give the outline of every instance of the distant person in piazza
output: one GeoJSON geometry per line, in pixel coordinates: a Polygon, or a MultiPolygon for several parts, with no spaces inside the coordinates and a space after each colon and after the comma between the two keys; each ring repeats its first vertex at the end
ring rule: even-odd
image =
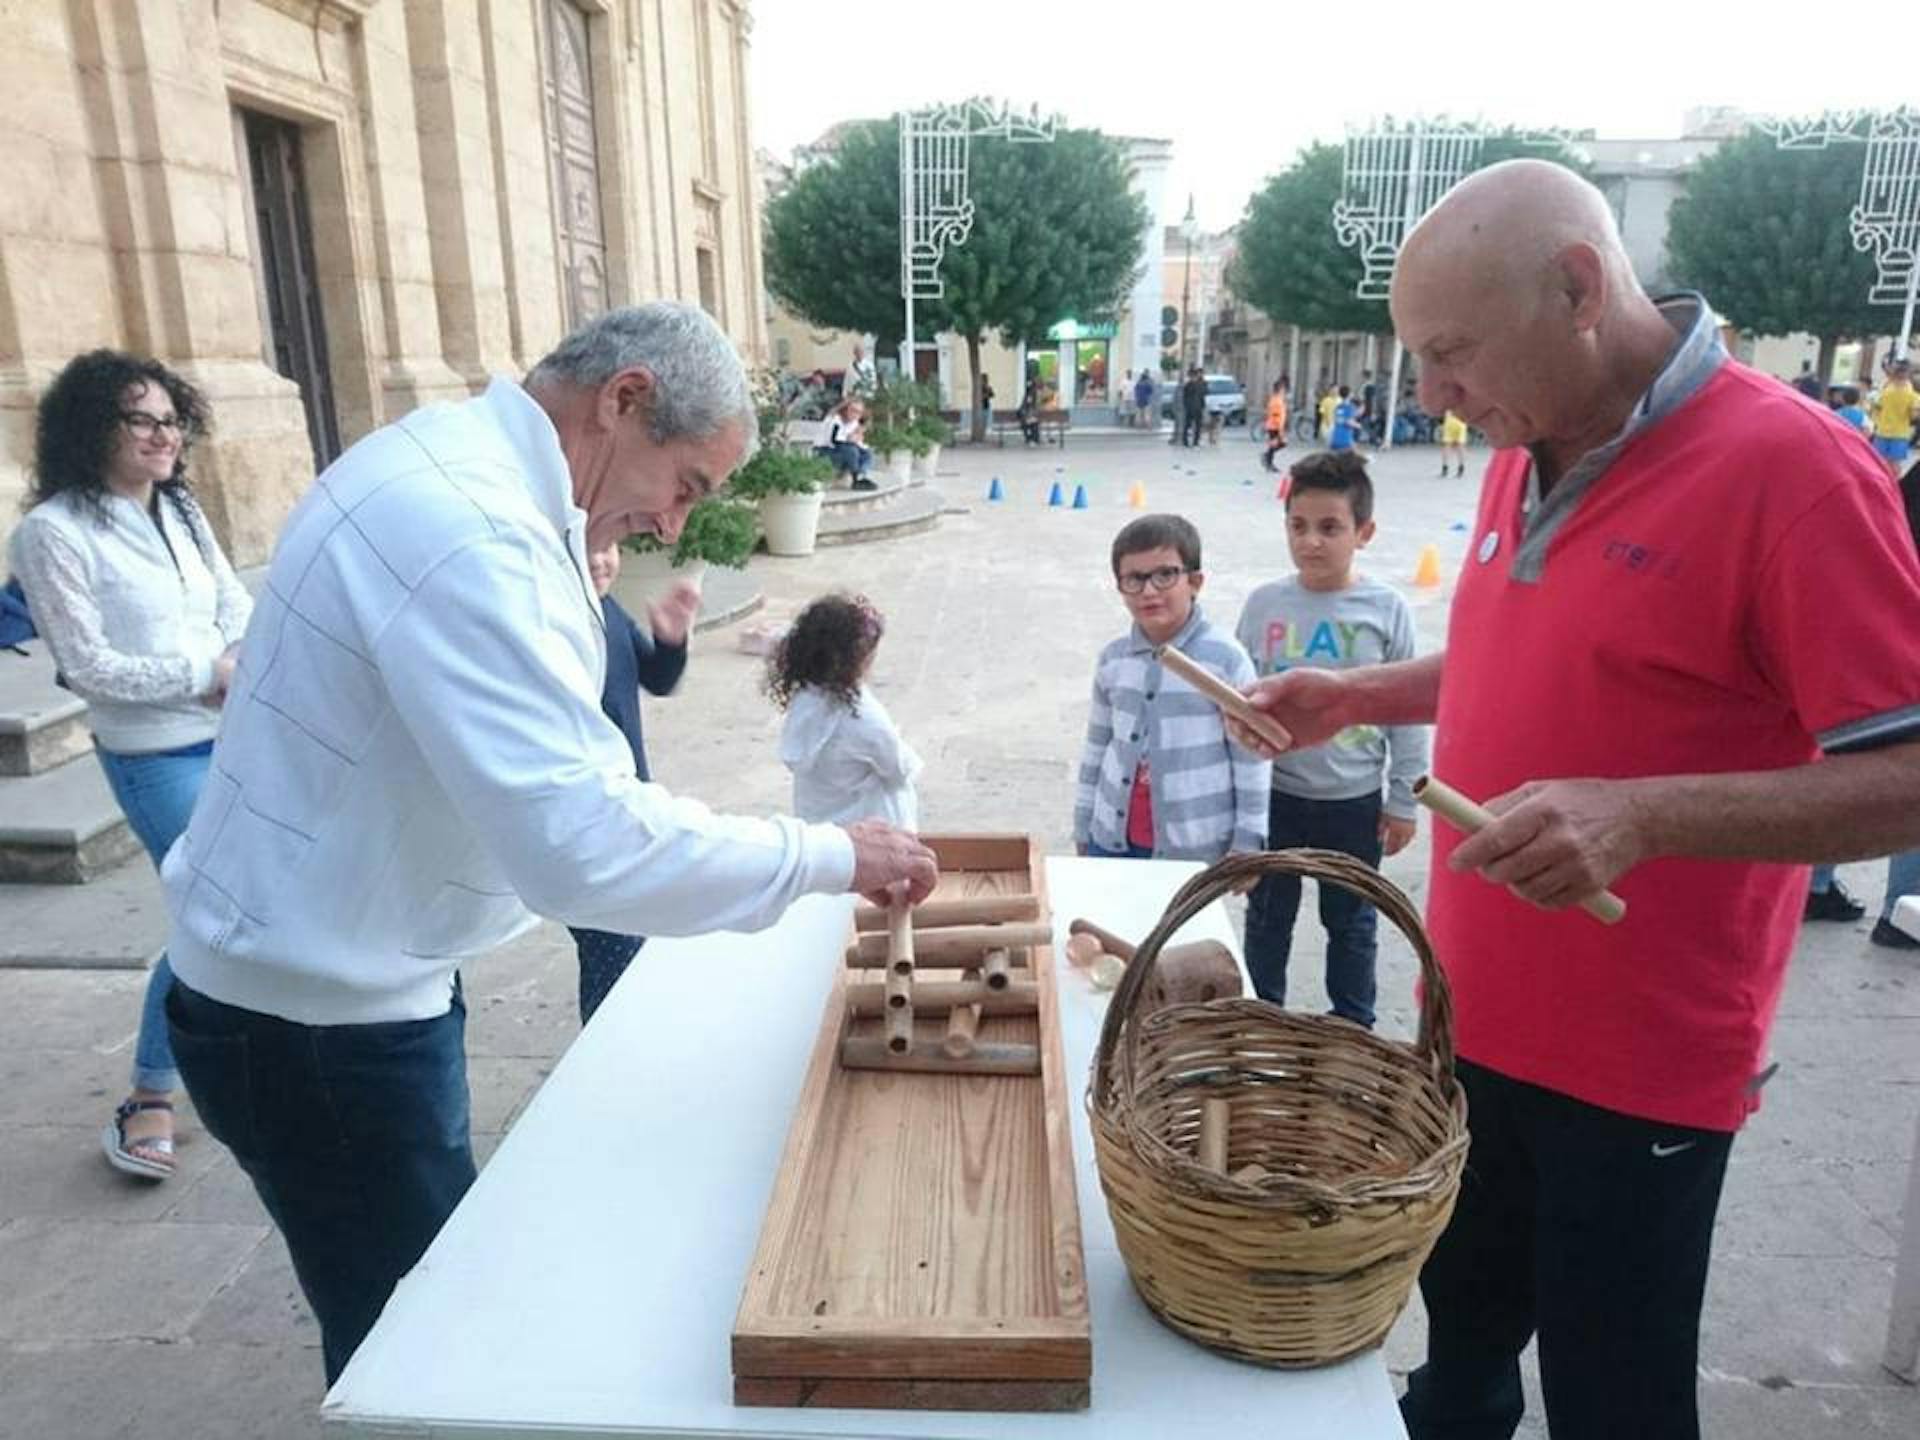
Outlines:
{"type": "Polygon", "coordinates": [[[1867,447],[1784,385],[1729,358],[1704,297],[1643,293],[1603,196],[1568,169],[1526,159],[1481,170],[1451,190],[1407,237],[1392,280],[1391,311],[1398,337],[1419,360],[1422,409],[1464,415],[1494,447],[1441,652],[1403,663],[1338,670],[1295,668],[1253,686],[1254,701],[1306,747],[1351,725],[1437,722],[1432,774],[1492,809],[1496,822],[1471,839],[1437,825],[1426,918],[1451,987],[1472,1144],[1455,1212],[1421,1274],[1429,1348],[1401,1403],[1411,1440],[1505,1440],[1523,1417],[1519,1354],[1537,1336],[1549,1432],[1558,1440],[1697,1440],[1697,1340],[1715,1215],[1733,1137],[1759,1102],[1769,1036],[1807,891],[1809,862],[1854,860],[1913,848],[1920,829],[1920,566],[1894,486],[1867,447]],[[1601,925],[1576,903],[1609,886],[1627,903],[1621,924],[1601,925]]]}
{"type": "Polygon", "coordinates": [[[317,478],[284,527],[227,696],[212,774],[163,869],[175,980],[165,1002],[174,1056],[205,1128],[230,1149],[283,1237],[320,1327],[326,1377],[332,1383],[473,1180],[461,972],[545,916],[574,927],[651,937],[767,927],[803,894],[857,891],[884,903],[899,885],[917,903],[938,881],[933,853],[910,834],[878,820],[842,826],[723,815],[639,779],[628,740],[601,709],[608,640],[587,557],[636,532],[676,540],[693,505],[716,490],[749,454],[756,431],[751,389],[731,339],[695,307],[658,302],[608,311],[569,335],[520,382],[498,377],[476,398],[422,408],[366,436],[317,478]]]}

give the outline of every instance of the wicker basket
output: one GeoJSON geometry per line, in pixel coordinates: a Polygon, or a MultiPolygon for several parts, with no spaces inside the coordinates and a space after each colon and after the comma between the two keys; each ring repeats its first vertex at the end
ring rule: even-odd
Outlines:
{"type": "Polygon", "coordinates": [[[1277,1368],[1325,1365],[1381,1343],[1405,1304],[1421,1265],[1451,1213],[1467,1149],[1465,1100],[1453,1074],[1451,994],[1412,903],[1374,870],[1343,854],[1305,849],[1229,857],[1184,885],[1135,955],[1110,1003],[1094,1060],[1089,1100],[1099,1171],[1120,1249],[1140,1296],[1167,1324],[1212,1349],[1277,1368]],[[1410,1047],[1333,1017],[1297,1014],[1252,998],[1173,1006],[1134,1021],[1160,951],[1180,927],[1213,900],[1272,874],[1293,874],[1337,884],[1371,901],[1408,937],[1418,954],[1425,988],[1418,1037],[1410,1047]],[[1196,1156],[1204,1100],[1225,1099],[1230,1109],[1227,1175],[1208,1170],[1196,1156]]]}

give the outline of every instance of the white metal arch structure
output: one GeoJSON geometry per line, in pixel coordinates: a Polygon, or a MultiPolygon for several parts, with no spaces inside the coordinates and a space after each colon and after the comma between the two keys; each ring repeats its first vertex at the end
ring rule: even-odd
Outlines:
{"type": "Polygon", "coordinates": [[[1914,323],[1916,295],[1920,295],[1920,112],[1903,107],[1890,111],[1831,111],[1815,119],[1766,120],[1758,124],[1763,133],[1771,134],[1781,149],[1823,149],[1837,143],[1864,143],[1865,149],[1860,195],[1848,218],[1854,248],[1874,255],[1877,276],[1868,298],[1870,304],[1903,305],[1902,321],[1895,340],[1895,356],[1905,359],[1914,323]]]}
{"type": "Polygon", "coordinates": [[[904,380],[914,379],[914,300],[938,298],[944,293],[938,269],[947,247],[963,244],[970,233],[975,208],[968,192],[970,141],[978,136],[1032,143],[1053,141],[1056,123],[1052,116],[1042,120],[1036,106],[1025,116],[1014,113],[1006,104],[979,99],[899,114],[901,264],[901,290],[906,311],[902,369],[904,380]]]}
{"type": "MultiPolygon", "coordinates": [[[[1349,134],[1344,145],[1342,192],[1331,213],[1337,239],[1343,247],[1359,249],[1364,271],[1354,293],[1361,299],[1386,299],[1395,262],[1407,234],[1444,194],[1479,165],[1485,130],[1445,120],[1431,122],[1416,119],[1401,127],[1349,134]]],[[[1403,348],[1396,335],[1381,448],[1391,448],[1404,358],[1403,348]]],[[[1534,131],[1525,134],[1525,143],[1546,145],[1565,140],[1560,132],[1534,131]]]]}

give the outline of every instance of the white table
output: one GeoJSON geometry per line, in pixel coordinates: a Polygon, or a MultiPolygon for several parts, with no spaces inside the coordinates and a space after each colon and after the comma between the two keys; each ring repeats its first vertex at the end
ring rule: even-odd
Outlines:
{"type": "MultiPolygon", "coordinates": [[[[849,900],[808,899],[769,933],[652,941],[533,1100],[330,1393],[322,1414],[362,1435],[454,1437],[611,1435],[921,1437],[967,1440],[1053,1436],[1108,1440],[1267,1435],[1296,1440],[1405,1440],[1387,1374],[1378,1351],[1317,1372],[1273,1372],[1216,1357],[1158,1324],[1133,1292],[1115,1246],[1079,1096],[1105,1002],[1063,966],[1060,986],[1093,1331],[1092,1409],[1069,1415],[759,1409],[732,1405],[728,1339],[813,1037],[849,925],[849,900]]],[[[1047,862],[1057,947],[1076,915],[1139,939],[1195,865],[1053,858],[1047,862]]],[[[1233,943],[1225,911],[1214,905],[1183,933],[1233,943]]]]}

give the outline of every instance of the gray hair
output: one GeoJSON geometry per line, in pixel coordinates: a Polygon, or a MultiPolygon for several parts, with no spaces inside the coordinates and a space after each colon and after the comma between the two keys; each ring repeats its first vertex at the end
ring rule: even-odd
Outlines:
{"type": "Polygon", "coordinates": [[[704,439],[737,422],[750,450],[757,439],[756,414],[746,372],[733,343],[704,310],[668,301],[612,309],[577,328],[535,366],[527,378],[530,388],[557,382],[590,389],[599,387],[619,371],[640,365],[655,377],[655,395],[649,425],[653,440],[663,443],[686,438],[704,439]]]}

